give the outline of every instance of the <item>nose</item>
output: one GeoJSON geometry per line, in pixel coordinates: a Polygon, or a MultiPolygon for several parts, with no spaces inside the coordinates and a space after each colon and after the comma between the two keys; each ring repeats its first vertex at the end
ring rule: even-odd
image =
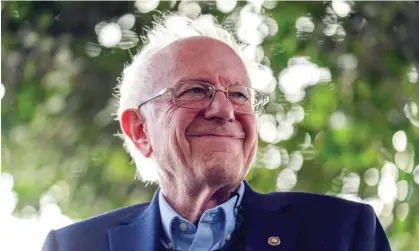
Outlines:
{"type": "Polygon", "coordinates": [[[220,121],[225,122],[229,121],[230,122],[234,120],[234,109],[232,103],[228,100],[225,92],[220,90],[215,92],[214,97],[211,103],[205,110],[205,118],[209,120],[216,120],[220,121]]]}

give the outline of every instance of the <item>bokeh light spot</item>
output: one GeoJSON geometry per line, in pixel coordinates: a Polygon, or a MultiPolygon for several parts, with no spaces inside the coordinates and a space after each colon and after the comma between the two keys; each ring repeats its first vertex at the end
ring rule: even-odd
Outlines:
{"type": "Polygon", "coordinates": [[[383,200],[386,203],[393,203],[397,196],[397,187],[395,183],[393,178],[388,176],[383,176],[380,181],[378,185],[378,195],[382,201],[383,200]]]}
{"type": "Polygon", "coordinates": [[[364,179],[365,183],[369,186],[374,186],[378,184],[379,180],[379,178],[380,174],[378,169],[376,168],[371,168],[366,171],[365,171],[364,175],[364,179]]]}
{"type": "Polygon", "coordinates": [[[0,85],[0,100],[4,97],[5,93],[5,88],[2,82],[0,85]]]}
{"type": "Polygon", "coordinates": [[[130,13],[127,13],[119,18],[117,22],[123,30],[128,30],[134,27],[136,19],[134,15],[130,13]]]}
{"type": "Polygon", "coordinates": [[[281,155],[280,151],[277,147],[273,146],[270,146],[266,148],[263,159],[263,163],[264,163],[266,168],[270,169],[274,169],[278,168],[281,164],[281,155]]]}
{"type": "Polygon", "coordinates": [[[417,165],[414,170],[412,174],[413,174],[413,178],[415,182],[415,183],[419,185],[419,165],[417,165]]]}
{"type": "Polygon", "coordinates": [[[157,8],[159,4],[160,1],[158,0],[136,0],[134,4],[136,8],[137,8],[140,13],[147,13],[157,8]]]}
{"type": "Polygon", "coordinates": [[[315,26],[310,17],[304,16],[300,17],[296,20],[295,28],[297,29],[297,35],[301,33],[310,33],[314,31],[315,26]]]}
{"type": "Polygon", "coordinates": [[[397,167],[401,170],[409,173],[413,170],[414,164],[414,153],[411,151],[404,151],[402,152],[397,152],[395,155],[394,160],[397,167]]]}
{"type": "Polygon", "coordinates": [[[122,35],[122,31],[120,26],[116,23],[108,23],[101,29],[100,30],[98,36],[98,40],[101,45],[108,48],[111,48],[117,45],[121,41],[122,35]]]}
{"type": "Polygon", "coordinates": [[[411,83],[417,83],[418,79],[418,73],[417,68],[413,66],[409,72],[408,74],[408,78],[411,83]]]}
{"type": "Polygon", "coordinates": [[[198,17],[198,16],[201,12],[201,8],[199,4],[200,3],[189,1],[182,0],[178,7],[179,12],[188,17],[192,19],[194,19],[198,17]]]}
{"type": "Polygon", "coordinates": [[[395,132],[392,138],[393,147],[394,147],[396,151],[401,152],[402,152],[406,149],[407,145],[407,138],[406,133],[402,130],[395,132]]]}
{"type": "Polygon", "coordinates": [[[396,211],[395,213],[397,217],[400,221],[404,221],[407,217],[409,212],[409,204],[405,202],[402,203],[401,203],[396,207],[396,211]]]}
{"type": "Polygon", "coordinates": [[[346,17],[351,11],[351,7],[346,1],[340,0],[333,0],[332,3],[332,7],[336,14],[340,17],[346,17]]]}
{"type": "Polygon", "coordinates": [[[360,177],[357,173],[353,173],[353,172],[345,176],[343,180],[342,194],[357,194],[360,184],[360,177]]]}
{"type": "Polygon", "coordinates": [[[289,191],[293,189],[297,182],[297,177],[295,173],[290,169],[286,168],[279,173],[277,180],[277,187],[279,190],[280,191],[289,191]]]}
{"type": "Polygon", "coordinates": [[[85,50],[86,54],[90,57],[96,57],[100,55],[101,51],[102,48],[95,44],[90,42],[87,42],[85,46],[85,50]]]}
{"type": "Polygon", "coordinates": [[[405,180],[401,180],[397,182],[397,198],[400,202],[401,201],[405,200],[408,194],[409,186],[407,181],[405,180]]]}
{"type": "Polygon", "coordinates": [[[337,130],[344,128],[347,123],[347,116],[341,111],[336,111],[331,115],[329,120],[329,124],[332,129],[337,130]]]}
{"type": "Polygon", "coordinates": [[[216,6],[218,10],[224,13],[228,13],[232,11],[236,6],[237,4],[237,0],[217,0],[216,2],[216,6]]]}
{"type": "Polygon", "coordinates": [[[259,135],[262,141],[269,143],[273,143],[275,140],[277,136],[276,127],[274,123],[268,121],[264,123],[259,127],[259,135]]]}
{"type": "Polygon", "coordinates": [[[304,160],[303,155],[298,151],[291,153],[288,164],[288,167],[289,169],[295,172],[298,172],[301,168],[303,164],[304,160]]]}

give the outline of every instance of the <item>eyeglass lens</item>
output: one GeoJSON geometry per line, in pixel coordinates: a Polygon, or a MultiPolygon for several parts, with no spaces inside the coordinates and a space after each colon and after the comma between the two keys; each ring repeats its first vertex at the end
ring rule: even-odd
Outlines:
{"type": "MultiPolygon", "coordinates": [[[[176,105],[186,108],[198,109],[207,107],[211,102],[217,90],[215,89],[213,85],[201,82],[187,82],[185,83],[180,83],[175,87],[173,95],[176,105]]],[[[238,86],[230,86],[227,90],[227,97],[233,105],[234,109],[238,112],[249,113],[257,112],[255,108],[259,109],[260,105],[263,101],[263,94],[252,88],[236,85],[238,86]]]]}

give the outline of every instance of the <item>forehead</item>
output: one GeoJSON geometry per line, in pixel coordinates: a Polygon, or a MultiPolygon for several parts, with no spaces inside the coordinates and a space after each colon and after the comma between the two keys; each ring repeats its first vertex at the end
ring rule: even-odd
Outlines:
{"type": "Polygon", "coordinates": [[[212,83],[231,84],[232,82],[244,85],[249,85],[250,81],[244,64],[240,58],[231,47],[217,40],[204,37],[193,37],[177,41],[169,45],[158,52],[152,60],[154,65],[152,73],[154,80],[159,79],[155,85],[162,87],[170,87],[182,80],[197,79],[202,80],[206,80],[212,83]]]}

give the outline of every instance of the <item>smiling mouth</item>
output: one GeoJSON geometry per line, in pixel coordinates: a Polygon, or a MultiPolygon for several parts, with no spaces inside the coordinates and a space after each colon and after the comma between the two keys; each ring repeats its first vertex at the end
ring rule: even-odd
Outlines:
{"type": "Polygon", "coordinates": [[[242,140],[245,138],[243,137],[232,135],[227,135],[211,134],[201,134],[199,135],[188,135],[191,137],[196,137],[200,138],[207,137],[224,138],[238,139],[242,140]]]}

